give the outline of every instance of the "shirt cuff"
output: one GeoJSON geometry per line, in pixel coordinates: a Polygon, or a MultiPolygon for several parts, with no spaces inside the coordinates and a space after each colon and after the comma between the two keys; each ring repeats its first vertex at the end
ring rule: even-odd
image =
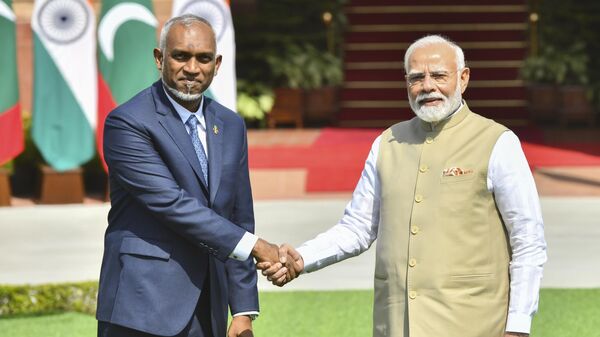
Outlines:
{"type": "Polygon", "coordinates": [[[509,332],[526,333],[529,335],[532,321],[532,317],[530,315],[518,313],[508,313],[506,328],[506,331],[509,332]]]}
{"type": "Polygon", "coordinates": [[[242,316],[247,315],[245,316],[250,316],[251,320],[255,320],[259,315],[259,312],[257,311],[245,311],[247,312],[243,312],[237,313],[232,315],[232,317],[242,316]]]}
{"type": "Polygon", "coordinates": [[[244,261],[248,259],[255,245],[258,240],[257,236],[249,232],[245,232],[244,236],[242,238],[238,243],[231,254],[230,253],[229,258],[236,259],[234,260],[244,261]]]}
{"type": "Polygon", "coordinates": [[[318,269],[318,263],[317,265],[318,259],[319,258],[315,255],[317,254],[312,253],[310,249],[304,246],[301,246],[296,249],[297,251],[302,257],[304,265],[304,269],[303,269],[302,273],[309,273],[314,271],[318,269]]]}

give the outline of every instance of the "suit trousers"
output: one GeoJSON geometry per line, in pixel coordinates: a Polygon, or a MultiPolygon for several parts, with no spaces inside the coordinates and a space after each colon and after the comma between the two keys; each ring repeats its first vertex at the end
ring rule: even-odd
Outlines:
{"type": "MultiPolygon", "coordinates": [[[[202,292],[194,313],[190,321],[184,329],[178,334],[172,337],[214,337],[212,330],[211,323],[210,298],[210,292],[209,277],[207,275],[202,292]]],[[[113,324],[107,322],[99,321],[98,324],[98,337],[162,337],[156,335],[143,332],[136,330],[113,324]]]]}

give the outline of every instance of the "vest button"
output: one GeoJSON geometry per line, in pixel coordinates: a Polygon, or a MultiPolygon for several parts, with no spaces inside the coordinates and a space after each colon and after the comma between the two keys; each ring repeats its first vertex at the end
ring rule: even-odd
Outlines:
{"type": "Polygon", "coordinates": [[[417,263],[416,259],[413,258],[409,260],[409,266],[411,267],[415,267],[417,263]]]}
{"type": "Polygon", "coordinates": [[[417,296],[417,292],[415,291],[410,291],[409,294],[409,298],[411,299],[415,299],[417,296]]]}
{"type": "Polygon", "coordinates": [[[413,235],[416,235],[419,231],[419,227],[415,225],[416,226],[411,226],[410,231],[413,235]]]}
{"type": "Polygon", "coordinates": [[[425,141],[428,145],[429,144],[433,143],[433,138],[429,137],[427,137],[425,141]]]}
{"type": "Polygon", "coordinates": [[[418,193],[415,197],[415,201],[418,203],[421,203],[419,202],[423,201],[423,196],[419,194],[418,193]]]}
{"type": "Polygon", "coordinates": [[[421,165],[419,169],[420,172],[423,173],[427,171],[428,170],[428,166],[424,164],[425,165],[421,165]]]}

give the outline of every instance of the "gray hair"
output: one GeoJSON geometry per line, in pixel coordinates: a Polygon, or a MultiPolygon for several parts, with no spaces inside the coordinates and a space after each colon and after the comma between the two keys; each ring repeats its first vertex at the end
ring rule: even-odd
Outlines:
{"type": "Polygon", "coordinates": [[[457,69],[458,70],[465,68],[465,60],[463,51],[456,43],[449,39],[440,35],[428,35],[417,40],[410,45],[406,51],[404,59],[404,67],[407,74],[409,71],[408,67],[409,67],[408,61],[415,49],[423,47],[429,45],[440,43],[444,43],[450,46],[454,49],[456,55],[457,69]]]}
{"type": "Polygon", "coordinates": [[[195,23],[202,23],[207,25],[210,29],[214,38],[216,47],[216,36],[212,26],[208,20],[202,17],[192,14],[182,14],[184,15],[174,17],[168,20],[164,25],[161,31],[159,41],[159,48],[163,54],[165,50],[166,46],[166,42],[167,36],[171,28],[175,24],[181,24],[188,27],[195,23]]]}

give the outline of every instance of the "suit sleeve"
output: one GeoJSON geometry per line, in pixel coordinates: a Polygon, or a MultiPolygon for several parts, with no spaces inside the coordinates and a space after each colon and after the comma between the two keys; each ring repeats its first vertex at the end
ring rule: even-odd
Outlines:
{"type": "MultiPolygon", "coordinates": [[[[257,276],[256,267],[253,258],[251,257],[244,261],[230,259],[226,261],[226,265],[229,294],[229,303],[232,315],[243,312],[255,311],[259,311],[257,284],[257,276]]],[[[254,221],[253,204],[250,182],[249,177],[247,140],[245,127],[244,132],[243,156],[240,159],[240,164],[238,182],[238,189],[236,195],[232,221],[247,231],[253,233],[255,225],[254,221]]]]}
{"type": "Polygon", "coordinates": [[[145,207],[154,216],[167,226],[196,245],[202,247],[222,261],[227,261],[229,255],[246,231],[228,220],[222,217],[193,197],[178,185],[169,169],[154,146],[152,139],[143,126],[133,118],[128,118],[121,113],[113,113],[106,119],[104,138],[104,152],[110,176],[137,201],[145,207]]]}

